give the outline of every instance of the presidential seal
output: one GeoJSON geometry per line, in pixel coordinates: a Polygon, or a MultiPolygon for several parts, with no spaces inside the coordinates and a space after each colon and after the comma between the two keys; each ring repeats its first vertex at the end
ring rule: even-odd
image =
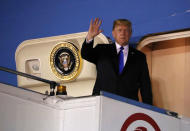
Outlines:
{"type": "Polygon", "coordinates": [[[54,74],[60,79],[64,81],[70,81],[75,79],[79,74],[81,70],[82,64],[82,59],[79,50],[73,43],[69,42],[62,42],[54,47],[51,53],[50,58],[50,62],[51,68],[54,74]]]}

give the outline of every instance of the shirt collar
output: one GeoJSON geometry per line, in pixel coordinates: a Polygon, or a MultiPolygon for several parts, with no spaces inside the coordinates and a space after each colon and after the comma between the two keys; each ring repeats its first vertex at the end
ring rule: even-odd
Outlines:
{"type": "MultiPolygon", "coordinates": [[[[117,53],[119,53],[121,45],[120,45],[116,42],[115,42],[117,53]]],[[[128,52],[129,45],[128,44],[122,47],[124,47],[124,52],[128,52]]]]}

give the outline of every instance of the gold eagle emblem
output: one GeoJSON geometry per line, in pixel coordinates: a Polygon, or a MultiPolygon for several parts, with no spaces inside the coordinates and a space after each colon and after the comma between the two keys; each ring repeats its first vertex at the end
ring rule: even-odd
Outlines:
{"type": "Polygon", "coordinates": [[[77,78],[77,77],[80,73],[82,66],[82,59],[80,53],[80,51],[73,43],[69,42],[63,42],[58,44],[53,48],[53,49],[50,55],[50,63],[52,71],[58,78],[66,82],[67,81],[71,81],[77,78]]]}

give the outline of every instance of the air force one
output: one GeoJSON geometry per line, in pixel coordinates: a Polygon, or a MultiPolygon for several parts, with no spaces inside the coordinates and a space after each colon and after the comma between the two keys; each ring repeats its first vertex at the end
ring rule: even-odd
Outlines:
{"type": "MultiPolygon", "coordinates": [[[[183,131],[188,131],[190,128],[190,108],[189,101],[190,83],[188,79],[190,76],[190,29],[149,35],[143,38],[137,45],[137,49],[146,54],[152,85],[154,106],[149,105],[122,97],[106,92],[102,92],[100,96],[91,96],[96,77],[96,69],[94,65],[81,58],[80,50],[83,42],[88,32],[77,33],[51,37],[28,40],[21,43],[18,47],[15,53],[15,58],[17,71],[46,80],[51,82],[60,83],[55,85],[55,92],[58,92],[57,86],[66,86],[67,95],[50,95],[52,91],[49,85],[43,82],[19,75],[17,76],[18,82],[18,87],[14,87],[6,84],[0,83],[0,131],[53,131],[51,130],[60,131],[120,131],[132,131],[130,130],[140,131],[153,130],[158,131],[162,130],[183,131]]],[[[101,34],[95,38],[95,45],[101,43],[109,44],[108,38],[101,34]]]]}

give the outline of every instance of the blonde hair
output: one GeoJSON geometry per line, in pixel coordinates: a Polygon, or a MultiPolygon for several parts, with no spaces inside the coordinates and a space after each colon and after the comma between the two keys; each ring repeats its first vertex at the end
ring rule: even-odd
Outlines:
{"type": "Polygon", "coordinates": [[[130,32],[132,33],[132,23],[127,19],[118,19],[114,21],[112,30],[114,30],[115,27],[119,25],[123,25],[128,27],[130,32]]]}

